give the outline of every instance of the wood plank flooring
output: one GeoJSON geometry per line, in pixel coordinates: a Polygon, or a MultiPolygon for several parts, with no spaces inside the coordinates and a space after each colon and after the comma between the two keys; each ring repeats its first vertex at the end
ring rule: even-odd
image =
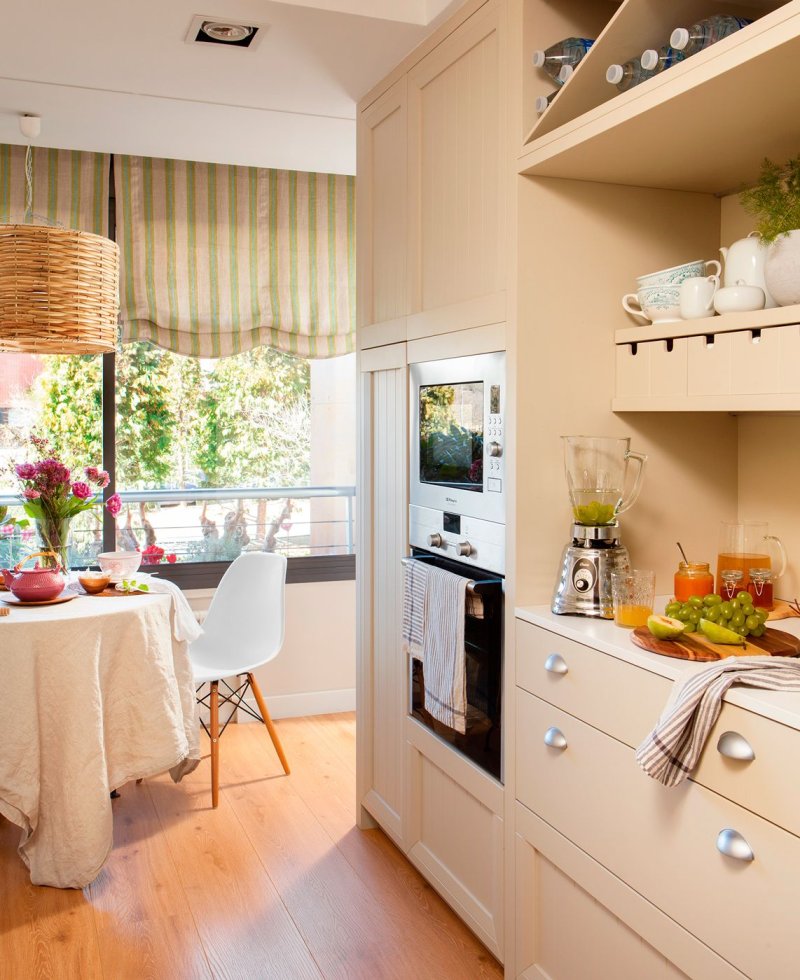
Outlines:
{"type": "Polygon", "coordinates": [[[264,728],[256,724],[231,725],[221,741],[221,806],[211,810],[209,759],[177,786],[167,776],[124,787],[114,805],[115,846],[100,876],[82,892],[32,886],[16,851],[19,829],[0,818],[0,980],[192,980],[196,978],[308,980],[479,980],[502,977],[502,968],[385,836],[378,830],[362,832],[355,827],[355,718],[351,714],[280,720],[276,725],[293,772],[285,777],[264,728]]]}

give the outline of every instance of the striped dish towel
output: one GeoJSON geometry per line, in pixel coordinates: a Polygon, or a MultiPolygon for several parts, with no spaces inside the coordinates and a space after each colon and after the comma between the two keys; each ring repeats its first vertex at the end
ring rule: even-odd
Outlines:
{"type": "Polygon", "coordinates": [[[800,661],[788,658],[752,657],[730,657],[715,663],[689,678],[679,687],[658,724],[637,749],[635,758],[646,773],[666,786],[675,786],[687,778],[697,764],[707,738],[721,710],[724,693],[734,684],[770,690],[800,692],[800,661]]]}
{"type": "Polygon", "coordinates": [[[466,730],[466,661],[464,625],[468,579],[420,561],[407,563],[405,571],[402,634],[409,652],[423,663],[425,710],[445,726],[463,734],[466,730]]]}

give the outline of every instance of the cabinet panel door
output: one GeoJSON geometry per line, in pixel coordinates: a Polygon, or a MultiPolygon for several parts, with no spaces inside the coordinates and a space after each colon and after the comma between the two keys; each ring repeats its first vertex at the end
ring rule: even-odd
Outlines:
{"type": "Polygon", "coordinates": [[[399,319],[408,312],[407,253],[407,212],[408,208],[406,79],[404,76],[361,114],[358,124],[357,238],[358,260],[358,327],[399,319]]]}
{"type": "Polygon", "coordinates": [[[407,708],[405,659],[401,643],[402,576],[400,559],[407,553],[407,496],[406,492],[407,374],[404,361],[405,345],[399,345],[402,365],[361,373],[361,438],[359,500],[358,598],[359,602],[359,677],[358,700],[359,722],[359,801],[399,845],[403,845],[403,725],[407,708]]]}
{"type": "Polygon", "coordinates": [[[495,294],[505,289],[505,192],[507,145],[503,11],[497,0],[490,0],[413,68],[408,77],[411,298],[412,314],[495,294]]]}

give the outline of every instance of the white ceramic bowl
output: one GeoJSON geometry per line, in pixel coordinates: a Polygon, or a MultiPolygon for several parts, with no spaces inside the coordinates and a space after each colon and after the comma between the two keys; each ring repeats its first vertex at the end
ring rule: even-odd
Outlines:
{"type": "Polygon", "coordinates": [[[622,298],[623,309],[635,316],[654,323],[674,322],[681,320],[680,309],[680,284],[676,285],[658,285],[646,287],[640,287],[635,294],[628,294],[622,298]]]}
{"type": "Polygon", "coordinates": [[[709,270],[719,275],[721,271],[720,265],[715,259],[708,262],[701,260],[696,260],[673,267],[637,277],[636,281],[639,288],[664,284],[675,285],[679,286],[685,279],[693,277],[701,277],[710,273],[705,267],[709,266],[717,268],[709,270]]]}
{"type": "Polygon", "coordinates": [[[756,311],[764,308],[766,299],[764,291],[761,287],[740,283],[734,286],[723,287],[717,290],[714,296],[714,307],[717,313],[722,315],[734,312],[756,311]]]}
{"type": "Polygon", "coordinates": [[[112,582],[116,582],[124,578],[128,578],[137,572],[141,563],[141,554],[137,551],[117,551],[113,552],[98,554],[98,563],[103,571],[109,574],[112,582]]]}

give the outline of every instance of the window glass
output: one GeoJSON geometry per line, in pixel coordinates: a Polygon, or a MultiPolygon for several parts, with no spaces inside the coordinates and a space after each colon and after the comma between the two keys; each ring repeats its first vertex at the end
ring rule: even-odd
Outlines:
{"type": "MultiPolygon", "coordinates": [[[[21,488],[14,474],[14,465],[37,459],[30,437],[34,433],[48,439],[53,452],[70,469],[75,480],[85,480],[84,468],[88,466],[102,467],[102,358],[98,356],[64,356],[3,353],[0,357],[0,506],[9,506],[7,515],[23,521],[26,515],[16,502],[21,488]]],[[[71,524],[70,559],[72,564],[89,564],[102,549],[102,514],[99,506],[74,518],[71,524]]],[[[6,522],[0,529],[0,560],[3,568],[38,549],[38,541],[34,526],[23,527],[6,522]]]]}

